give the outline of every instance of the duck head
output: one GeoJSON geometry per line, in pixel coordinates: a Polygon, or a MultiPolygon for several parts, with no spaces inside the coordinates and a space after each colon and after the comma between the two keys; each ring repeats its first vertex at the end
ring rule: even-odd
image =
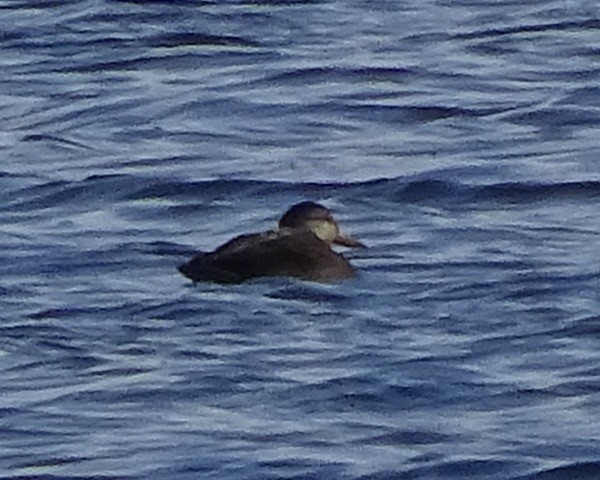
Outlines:
{"type": "Polygon", "coordinates": [[[310,201],[306,201],[294,205],[282,216],[279,222],[279,228],[307,228],[313,232],[317,237],[329,245],[334,244],[340,245],[351,248],[365,248],[365,245],[356,239],[348,235],[342,233],[337,223],[328,209],[319,204],[310,201]]]}

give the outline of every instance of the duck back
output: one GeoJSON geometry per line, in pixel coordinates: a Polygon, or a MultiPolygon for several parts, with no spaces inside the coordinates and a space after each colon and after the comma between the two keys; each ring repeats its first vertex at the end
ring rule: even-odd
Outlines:
{"type": "Polygon", "coordinates": [[[242,235],[231,240],[212,252],[200,254],[178,268],[181,273],[194,281],[208,281],[220,283],[239,283],[253,278],[267,276],[291,276],[314,281],[327,282],[355,277],[355,271],[342,255],[336,253],[324,242],[314,235],[310,230],[281,228],[280,230],[263,233],[242,235]]]}

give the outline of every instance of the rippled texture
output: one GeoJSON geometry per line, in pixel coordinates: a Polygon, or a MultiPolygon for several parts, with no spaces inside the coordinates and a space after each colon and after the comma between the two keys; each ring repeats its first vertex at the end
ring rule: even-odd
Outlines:
{"type": "Polygon", "coordinates": [[[600,167],[599,6],[589,1],[471,1],[375,2],[132,0],[80,1],[0,1],[1,132],[0,335],[0,470],[6,479],[404,479],[595,480],[600,478],[600,214],[600,167]],[[344,227],[371,247],[346,254],[361,273],[357,280],[327,286],[289,279],[265,279],[234,286],[188,283],[175,268],[200,249],[211,249],[235,235],[272,228],[287,206],[308,198],[332,209],[344,227]]]}

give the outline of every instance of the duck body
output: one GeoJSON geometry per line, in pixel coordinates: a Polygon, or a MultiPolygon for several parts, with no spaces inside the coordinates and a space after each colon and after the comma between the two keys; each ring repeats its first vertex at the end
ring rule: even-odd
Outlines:
{"type": "Polygon", "coordinates": [[[211,281],[219,283],[238,283],[258,277],[275,276],[297,277],[307,280],[326,282],[351,278],[356,275],[355,270],[343,256],[335,252],[309,230],[303,231],[284,229],[262,233],[242,235],[231,240],[213,252],[200,254],[179,267],[180,272],[193,281],[211,281]]]}
{"type": "Polygon", "coordinates": [[[181,273],[195,282],[206,281],[221,283],[240,283],[254,278],[275,276],[294,277],[317,282],[331,282],[356,277],[356,271],[344,257],[331,249],[330,244],[335,243],[352,247],[363,247],[361,243],[346,235],[342,235],[328,210],[317,204],[310,202],[303,202],[292,207],[282,218],[279,223],[279,229],[260,233],[241,235],[227,242],[212,252],[200,253],[178,268],[181,273]]]}

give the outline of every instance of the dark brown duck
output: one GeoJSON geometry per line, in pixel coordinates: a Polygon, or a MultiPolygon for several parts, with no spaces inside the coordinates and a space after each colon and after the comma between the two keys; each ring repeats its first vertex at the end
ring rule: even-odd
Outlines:
{"type": "Polygon", "coordinates": [[[330,211],[317,203],[305,201],[292,206],[279,220],[279,229],[262,233],[241,235],[229,241],[212,252],[199,254],[178,268],[181,273],[195,282],[206,281],[221,283],[239,283],[256,277],[275,276],[297,277],[302,279],[321,282],[331,282],[355,277],[356,273],[351,264],[341,255],[332,250],[331,245],[336,244],[352,248],[365,247],[361,242],[341,232],[330,211]]]}

